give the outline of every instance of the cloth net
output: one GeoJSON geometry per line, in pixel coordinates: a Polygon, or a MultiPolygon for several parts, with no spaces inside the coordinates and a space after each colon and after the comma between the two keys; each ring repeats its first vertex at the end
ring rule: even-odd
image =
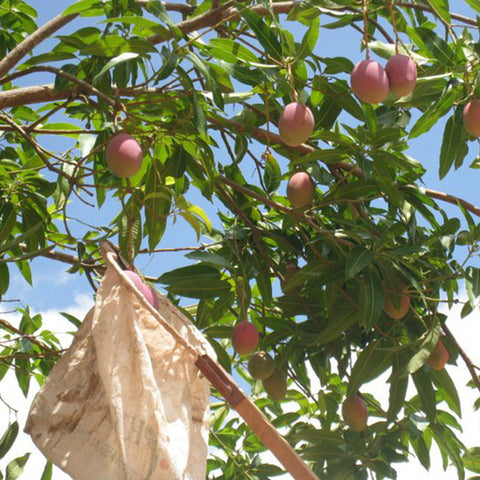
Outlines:
{"type": "Polygon", "coordinates": [[[86,316],[69,349],[58,361],[32,404],[25,429],[46,457],[76,480],[205,480],[206,470],[210,384],[194,364],[198,355],[207,354],[215,359],[213,350],[200,333],[167,298],[159,295],[159,311],[150,305],[129,278],[123,274],[112,253],[106,253],[107,269],[97,292],[95,305],[86,316]]]}

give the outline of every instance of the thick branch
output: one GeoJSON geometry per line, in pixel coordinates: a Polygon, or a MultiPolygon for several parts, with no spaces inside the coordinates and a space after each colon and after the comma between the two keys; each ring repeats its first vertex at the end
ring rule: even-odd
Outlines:
{"type": "Polygon", "coordinates": [[[62,91],[54,91],[54,84],[45,84],[36,86],[17,88],[0,92],[0,109],[10,108],[17,106],[48,102],[67,99],[73,94],[73,87],[62,91]]]}
{"type": "MultiPolygon", "coordinates": [[[[210,10],[201,15],[191,18],[185,20],[176,24],[176,27],[185,35],[200,29],[214,26],[222,21],[227,19],[234,20],[239,18],[239,11],[231,5],[234,3],[230,1],[223,5],[215,9],[210,10]]],[[[298,3],[294,1],[289,1],[285,2],[280,2],[272,3],[271,7],[274,13],[278,14],[283,13],[288,13],[298,3]]],[[[171,38],[172,34],[168,32],[153,35],[148,38],[149,43],[153,45],[163,42],[171,38]]],[[[270,15],[270,10],[262,5],[256,5],[250,8],[260,15],[270,15]]]]}
{"type": "Polygon", "coordinates": [[[111,105],[115,105],[115,101],[93,86],[89,83],[59,68],[47,66],[36,66],[15,73],[1,80],[0,81],[0,85],[20,77],[34,73],[45,72],[52,73],[64,78],[77,85],[77,88],[79,88],[86,93],[94,94],[95,95],[111,105]]]}
{"type": "Polygon", "coordinates": [[[4,77],[12,68],[20,62],[20,60],[33,50],[37,45],[78,16],[75,14],[64,16],[60,14],[38,29],[19,44],[11,51],[7,55],[4,59],[0,61],[0,78],[4,77]]]}
{"type": "Polygon", "coordinates": [[[449,194],[429,189],[424,189],[425,194],[431,198],[435,198],[454,205],[457,206],[460,204],[468,211],[480,217],[480,208],[475,206],[472,204],[462,199],[449,194]]]}
{"type": "MultiPolygon", "coordinates": [[[[193,18],[187,19],[175,25],[181,30],[183,34],[187,34],[202,28],[211,27],[226,19],[239,19],[239,13],[237,9],[232,6],[232,2],[229,2],[216,9],[212,9],[203,14],[193,18]]],[[[300,2],[294,1],[287,1],[285,2],[274,2],[269,6],[275,14],[287,14],[300,2]]],[[[430,7],[413,3],[402,2],[395,5],[407,8],[415,8],[435,14],[434,10],[430,7]]],[[[157,44],[168,40],[171,36],[170,32],[153,35],[147,39],[152,44],[157,44]]],[[[469,25],[477,26],[476,21],[472,19],[459,14],[451,13],[451,18],[462,22],[469,25]]],[[[256,5],[250,8],[260,15],[270,15],[271,10],[261,5],[256,5]]],[[[353,7],[344,7],[338,9],[339,12],[345,10],[354,12],[359,11],[353,7]]],[[[167,11],[170,6],[166,4],[167,11]]],[[[382,33],[386,33],[383,29],[382,33]]]]}

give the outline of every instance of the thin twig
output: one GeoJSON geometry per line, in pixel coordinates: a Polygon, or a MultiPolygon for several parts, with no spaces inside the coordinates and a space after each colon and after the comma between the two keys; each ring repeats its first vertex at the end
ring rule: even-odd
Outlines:
{"type": "Polygon", "coordinates": [[[0,325],[5,329],[11,332],[21,336],[21,337],[26,339],[40,347],[41,349],[46,351],[50,353],[56,353],[57,351],[52,349],[44,343],[36,339],[36,337],[30,335],[26,335],[7,321],[7,320],[0,318],[0,325]]]}
{"type": "Polygon", "coordinates": [[[163,253],[168,252],[191,251],[204,250],[220,244],[222,242],[215,242],[209,244],[193,247],[183,247],[171,248],[151,249],[153,250],[147,249],[142,249],[137,252],[140,254],[163,253]]]}
{"type": "Polygon", "coordinates": [[[74,179],[72,178],[65,172],[59,169],[52,165],[44,153],[42,149],[37,143],[23,128],[23,127],[17,124],[6,115],[0,115],[0,119],[12,127],[19,133],[29,142],[43,162],[47,169],[67,179],[70,184],[74,183],[74,179]]]}
{"type": "Polygon", "coordinates": [[[447,326],[443,323],[442,328],[444,332],[447,336],[455,345],[466,366],[469,371],[474,384],[475,384],[476,388],[480,391],[480,381],[479,377],[471,360],[463,349],[460,345],[447,326]]]}

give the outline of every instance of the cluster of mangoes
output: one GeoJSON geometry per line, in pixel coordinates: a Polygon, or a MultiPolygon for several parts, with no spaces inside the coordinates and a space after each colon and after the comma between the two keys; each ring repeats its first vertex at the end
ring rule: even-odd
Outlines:
{"type": "Polygon", "coordinates": [[[251,355],[248,361],[247,367],[250,374],[255,380],[261,380],[264,388],[269,397],[274,400],[279,401],[285,398],[287,391],[287,384],[285,376],[280,368],[276,367],[273,359],[265,352],[259,352],[253,353],[257,347],[259,340],[259,332],[255,325],[247,321],[240,321],[234,328],[232,334],[232,344],[236,352],[242,356],[251,355]]]}
{"type": "MultiPolygon", "coordinates": [[[[391,57],[384,68],[376,61],[369,59],[359,61],[352,71],[350,79],[352,91],[362,101],[368,103],[379,103],[384,101],[390,93],[398,97],[407,96],[413,92],[417,79],[417,70],[415,62],[407,55],[397,54],[391,57]]],[[[142,147],[134,137],[126,133],[117,133],[108,143],[106,151],[106,162],[111,171],[120,178],[127,178],[133,176],[140,170],[143,159],[142,147]]],[[[279,117],[278,126],[280,137],[283,143],[290,147],[296,147],[308,141],[314,130],[315,123],[314,116],[309,107],[295,100],[286,106],[279,117]]],[[[275,366],[270,356],[264,352],[259,352],[249,356],[248,369],[253,378],[261,380],[267,393],[275,400],[280,400],[285,397],[287,389],[286,379],[281,370],[275,366]]],[[[298,171],[291,176],[287,185],[287,197],[294,208],[305,208],[313,203],[315,192],[315,184],[308,172],[298,171]]],[[[240,355],[251,355],[258,345],[259,335],[257,328],[251,322],[241,321],[233,328],[232,345],[240,355]]],[[[362,431],[367,425],[368,411],[360,395],[356,394],[347,398],[342,407],[342,413],[346,424],[355,431],[362,431]]],[[[463,113],[465,130],[472,136],[480,137],[480,100],[473,99],[465,105],[463,113]]],[[[387,315],[394,319],[402,319],[410,308],[410,296],[403,285],[400,300],[394,302],[386,295],[384,308],[387,315]]],[[[427,361],[432,369],[442,369],[448,360],[448,352],[440,339],[427,361]]],[[[152,287],[144,283],[135,272],[125,272],[145,296],[149,302],[158,307],[158,299],[152,287]]]]}

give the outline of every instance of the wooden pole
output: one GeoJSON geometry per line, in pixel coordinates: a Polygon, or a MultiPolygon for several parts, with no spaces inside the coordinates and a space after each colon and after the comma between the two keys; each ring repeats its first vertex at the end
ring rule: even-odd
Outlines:
{"type": "Polygon", "coordinates": [[[207,355],[202,355],[197,358],[196,365],[199,369],[232,407],[236,410],[258,438],[275,456],[295,480],[318,480],[318,478],[289,444],[279,433],[258,408],[240,389],[231,377],[217,362],[207,355]]]}
{"type": "MultiPolygon", "coordinates": [[[[295,480],[320,480],[313,472],[258,408],[245,394],[238,386],[234,380],[218,363],[207,354],[201,353],[187,342],[172,326],[138,291],[137,293],[144,305],[169,333],[196,358],[195,364],[210,382],[226,400],[229,405],[237,411],[258,438],[274,455],[295,480]]],[[[106,262],[110,263],[118,271],[129,267],[128,263],[122,258],[118,249],[110,241],[102,241],[101,250],[106,262]]],[[[172,307],[176,313],[185,323],[191,323],[173,304],[172,307]]]]}

